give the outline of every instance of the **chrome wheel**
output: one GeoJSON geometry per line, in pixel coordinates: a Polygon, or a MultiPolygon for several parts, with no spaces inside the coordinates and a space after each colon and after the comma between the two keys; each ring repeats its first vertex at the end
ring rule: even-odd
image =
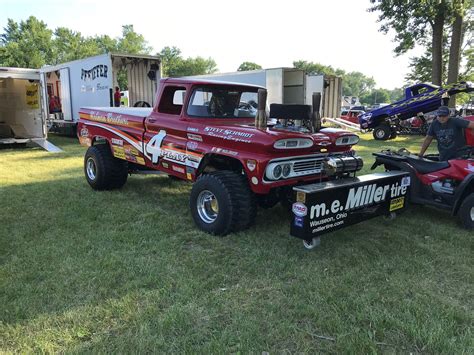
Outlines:
{"type": "Polygon", "coordinates": [[[97,170],[95,162],[92,158],[89,158],[86,163],[86,172],[89,179],[93,181],[96,179],[96,172],[97,170]]]}
{"type": "Polygon", "coordinates": [[[385,133],[384,131],[380,129],[381,130],[376,131],[376,134],[377,138],[382,139],[385,137],[385,133]]]}
{"type": "Polygon", "coordinates": [[[318,237],[313,237],[311,241],[303,240],[303,244],[306,250],[311,250],[319,246],[320,244],[320,238],[318,237]]]}
{"type": "Polygon", "coordinates": [[[198,196],[197,201],[197,211],[200,219],[206,223],[213,223],[217,218],[219,210],[218,202],[215,196],[211,191],[207,190],[202,190],[198,196]]]}
{"type": "Polygon", "coordinates": [[[474,221],[474,205],[470,210],[470,215],[471,221],[474,221]]]}

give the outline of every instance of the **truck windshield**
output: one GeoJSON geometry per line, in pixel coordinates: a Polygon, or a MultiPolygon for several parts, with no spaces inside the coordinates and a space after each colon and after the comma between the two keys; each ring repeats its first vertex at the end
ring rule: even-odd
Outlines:
{"type": "Polygon", "coordinates": [[[187,109],[187,115],[195,117],[218,118],[255,118],[257,111],[257,92],[252,92],[241,90],[235,90],[235,88],[200,87],[194,90],[187,109]]]}

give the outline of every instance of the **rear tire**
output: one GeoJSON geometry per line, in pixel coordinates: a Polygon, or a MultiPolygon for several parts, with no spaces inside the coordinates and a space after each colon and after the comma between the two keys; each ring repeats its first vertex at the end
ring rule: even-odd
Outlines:
{"type": "Polygon", "coordinates": [[[198,228],[208,233],[219,235],[224,235],[246,229],[254,222],[257,210],[255,196],[249,187],[248,182],[245,176],[231,171],[218,171],[207,174],[201,175],[193,185],[190,197],[190,208],[193,219],[198,228]]]}
{"type": "Polygon", "coordinates": [[[458,214],[462,224],[464,228],[469,229],[474,229],[474,193],[472,193],[466,197],[460,206],[458,214]]]}
{"type": "Polygon", "coordinates": [[[121,188],[126,183],[128,175],[128,162],[114,157],[108,144],[100,144],[89,147],[85,155],[84,162],[84,172],[87,181],[92,188],[96,190],[108,190],[121,188]]]}
{"type": "Polygon", "coordinates": [[[385,125],[380,125],[376,127],[373,131],[373,136],[375,140],[388,140],[392,134],[390,126],[383,124],[385,125]]]}

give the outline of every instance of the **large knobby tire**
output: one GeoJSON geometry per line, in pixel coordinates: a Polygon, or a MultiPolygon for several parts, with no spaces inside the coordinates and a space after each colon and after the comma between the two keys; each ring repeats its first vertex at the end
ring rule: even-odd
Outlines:
{"type": "Polygon", "coordinates": [[[474,229],[474,193],[472,193],[466,197],[462,203],[459,209],[458,214],[462,224],[466,229],[474,229]]]}
{"type": "Polygon", "coordinates": [[[373,131],[373,136],[375,140],[388,140],[392,134],[390,126],[386,125],[378,125],[373,131]]]}
{"type": "Polygon", "coordinates": [[[128,175],[128,162],[114,157],[108,144],[100,144],[89,147],[85,155],[84,162],[84,172],[87,181],[92,188],[96,190],[108,190],[121,188],[126,183],[128,175]]]}
{"type": "Polygon", "coordinates": [[[190,210],[195,223],[198,227],[205,232],[217,235],[224,235],[246,229],[254,222],[257,210],[255,196],[249,187],[247,179],[244,175],[229,171],[217,171],[201,175],[193,185],[190,197],[190,210]]]}

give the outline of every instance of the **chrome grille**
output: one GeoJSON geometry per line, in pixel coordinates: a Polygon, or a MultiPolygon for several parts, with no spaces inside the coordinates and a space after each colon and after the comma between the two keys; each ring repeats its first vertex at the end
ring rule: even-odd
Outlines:
{"type": "Polygon", "coordinates": [[[320,171],[322,170],[322,164],[324,160],[324,158],[320,158],[318,159],[310,159],[299,161],[295,161],[293,165],[293,171],[296,173],[300,173],[308,171],[315,172],[315,170],[319,172],[320,171]]]}

